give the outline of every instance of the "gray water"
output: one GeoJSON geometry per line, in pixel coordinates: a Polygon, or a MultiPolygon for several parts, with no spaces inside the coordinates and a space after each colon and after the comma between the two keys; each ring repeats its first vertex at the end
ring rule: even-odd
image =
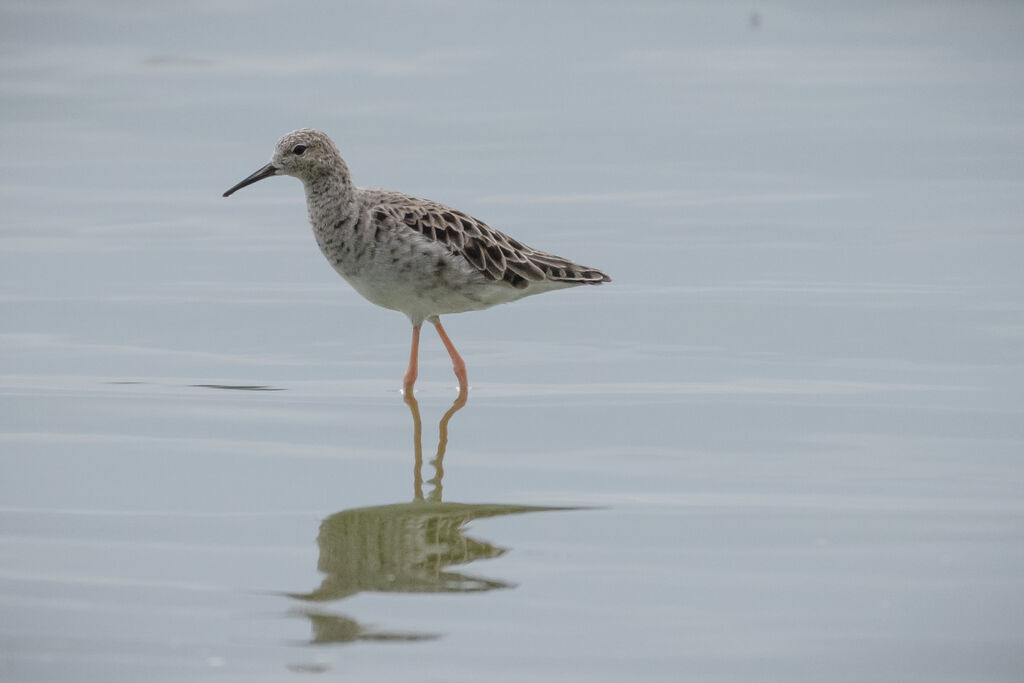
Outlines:
{"type": "Polygon", "coordinates": [[[1019,681],[1024,673],[1024,47],[1024,7],[1014,3],[471,3],[424,3],[4,3],[0,13],[0,678],[6,682],[97,681],[1019,681]],[[408,353],[409,322],[363,301],[326,265],[310,236],[300,184],[275,177],[222,200],[220,193],[266,162],[279,135],[307,125],[332,134],[360,185],[389,187],[456,206],[534,246],[607,270],[614,283],[546,295],[445,321],[469,368],[469,402],[443,421],[456,398],[449,360],[432,330],[423,332],[417,414],[398,392],[408,353]]]}

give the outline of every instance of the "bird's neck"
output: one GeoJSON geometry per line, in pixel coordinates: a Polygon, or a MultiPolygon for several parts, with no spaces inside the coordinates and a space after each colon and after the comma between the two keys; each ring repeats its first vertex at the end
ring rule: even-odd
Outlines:
{"type": "Polygon", "coordinates": [[[355,210],[355,192],[346,169],[342,169],[335,172],[322,175],[304,182],[309,218],[314,227],[334,225],[343,220],[355,210]]]}

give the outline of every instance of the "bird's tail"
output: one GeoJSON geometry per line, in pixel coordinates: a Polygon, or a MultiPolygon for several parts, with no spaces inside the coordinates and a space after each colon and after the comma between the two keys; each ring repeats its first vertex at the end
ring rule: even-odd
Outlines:
{"type": "Polygon", "coordinates": [[[548,280],[559,282],[567,282],[596,285],[611,281],[611,277],[598,269],[580,265],[559,256],[542,252],[537,252],[529,255],[529,260],[543,272],[548,280]]]}

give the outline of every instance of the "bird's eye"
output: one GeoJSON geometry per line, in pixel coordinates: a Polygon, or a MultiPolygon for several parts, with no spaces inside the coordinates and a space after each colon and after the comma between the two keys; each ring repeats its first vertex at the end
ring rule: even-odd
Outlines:
{"type": "Polygon", "coordinates": [[[293,154],[297,155],[301,155],[307,150],[307,146],[302,144],[294,146],[292,150],[293,154]]]}

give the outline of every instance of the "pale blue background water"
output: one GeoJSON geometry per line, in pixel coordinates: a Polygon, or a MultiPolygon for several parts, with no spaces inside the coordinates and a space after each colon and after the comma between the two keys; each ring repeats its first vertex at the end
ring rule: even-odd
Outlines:
{"type": "MultiPolygon", "coordinates": [[[[1014,3],[467,3],[425,3],[5,3],[0,10],[0,673],[2,681],[263,681],[302,680],[419,681],[1018,681],[1024,671],[1024,74],[1024,7],[1014,3]],[[408,322],[361,300],[325,265],[310,236],[298,182],[273,178],[225,200],[219,193],[266,162],[279,135],[304,125],[331,133],[361,184],[390,187],[455,205],[535,246],[608,270],[612,285],[557,293],[446,321],[470,368],[470,403],[451,420],[443,483],[446,502],[589,507],[476,519],[465,534],[508,552],[448,570],[515,586],[476,593],[367,592],[315,604],[291,597],[320,587],[318,526],[336,513],[413,499],[412,419],[397,390],[408,353],[408,322]],[[318,623],[332,625],[351,642],[312,645],[318,623]],[[262,385],[279,391],[228,391],[198,385],[262,385]]],[[[419,389],[427,457],[434,451],[438,421],[455,395],[447,357],[431,331],[425,333],[419,389]]]]}

